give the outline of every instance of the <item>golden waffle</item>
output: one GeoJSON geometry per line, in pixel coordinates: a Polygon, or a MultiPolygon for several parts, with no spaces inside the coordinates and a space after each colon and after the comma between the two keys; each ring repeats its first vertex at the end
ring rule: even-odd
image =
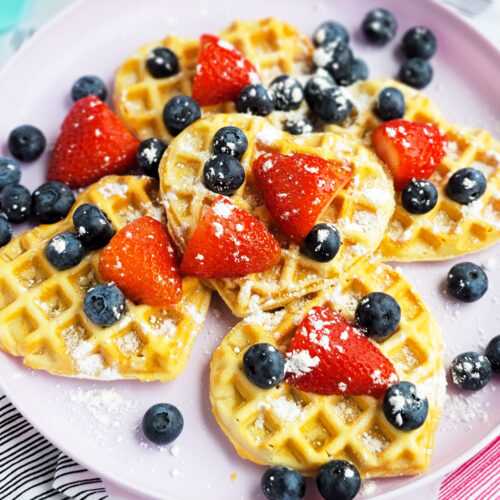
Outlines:
{"type": "Polygon", "coordinates": [[[103,328],[92,323],[83,312],[82,303],[87,290],[101,281],[98,276],[99,251],[89,252],[78,266],[62,271],[55,269],[45,257],[45,247],[49,239],[59,232],[73,230],[72,215],[76,206],[86,203],[95,203],[107,214],[116,230],[143,215],[149,215],[161,220],[163,211],[157,202],[158,184],[152,178],[128,176],[123,177],[109,176],[91,186],[80,195],[74,208],[65,219],[55,224],[39,226],[14,239],[0,251],[0,347],[10,354],[23,357],[24,363],[32,368],[45,370],[57,375],[101,379],[134,378],[144,381],[157,380],[165,381],[177,377],[186,365],[194,340],[204,321],[210,301],[210,292],[196,279],[186,277],[183,281],[183,300],[171,309],[163,309],[127,302],[125,316],[112,327],[103,328]]]}
{"type": "Polygon", "coordinates": [[[173,141],[160,162],[160,188],[167,213],[168,228],[176,244],[184,251],[196,228],[205,208],[218,196],[204,187],[203,180],[203,166],[212,155],[212,137],[222,126],[232,125],[242,128],[250,144],[241,161],[246,173],[246,181],[232,197],[237,205],[253,214],[275,235],[282,247],[282,257],[277,265],[264,272],[234,279],[206,280],[209,285],[216,289],[235,315],[244,316],[256,309],[268,310],[281,306],[299,297],[323,287],[325,279],[335,279],[349,266],[364,254],[369,253],[378,246],[394,207],[394,194],[392,183],[381,164],[373,153],[345,133],[314,134],[294,136],[273,127],[263,118],[234,114],[218,114],[196,121],[173,141]],[[354,179],[333,201],[321,218],[322,222],[334,222],[340,231],[343,243],[337,256],[327,264],[311,260],[301,253],[298,245],[291,243],[278,227],[263,204],[253,179],[252,165],[255,155],[262,152],[300,153],[318,155],[328,160],[347,161],[355,166],[354,179]]]}
{"type": "Polygon", "coordinates": [[[364,477],[389,476],[418,474],[428,467],[434,446],[434,434],[438,425],[445,392],[444,357],[441,332],[439,326],[429,310],[403,276],[388,266],[367,260],[362,260],[346,274],[336,287],[324,289],[301,299],[278,311],[269,313],[262,312],[245,318],[232,329],[215,352],[211,361],[210,394],[214,416],[241,456],[260,464],[289,466],[308,475],[314,475],[319,467],[330,460],[340,458],[353,462],[364,477]],[[248,347],[256,343],[264,342],[276,345],[284,354],[297,327],[312,307],[325,304],[352,321],[356,304],[362,296],[373,291],[385,292],[393,296],[401,305],[402,315],[399,327],[391,337],[378,345],[381,351],[392,361],[401,380],[411,381],[425,392],[429,401],[429,414],[423,426],[411,432],[399,431],[386,420],[382,408],[382,401],[368,396],[322,396],[300,391],[283,382],[271,389],[260,389],[246,377],[243,367],[243,356],[248,347]]]}
{"type": "MultiPolygon", "coordinates": [[[[162,114],[165,103],[177,94],[191,95],[192,82],[198,58],[198,40],[180,38],[168,35],[165,39],[142,46],[117,70],[114,91],[114,108],[120,119],[138,139],[143,140],[150,137],[157,137],[167,142],[172,139],[163,122],[162,114]],[[180,69],[179,73],[167,78],[153,78],[147,70],[145,63],[151,50],[160,46],[169,47],[178,56],[180,69]]],[[[296,29],[290,25],[271,18],[246,22],[238,21],[220,33],[221,37],[231,43],[239,50],[255,65],[265,84],[269,84],[278,75],[284,73],[292,74],[309,73],[311,68],[313,47],[310,41],[296,29]]],[[[204,107],[202,112],[235,112],[235,105],[231,101],[217,105],[204,107]]]]}

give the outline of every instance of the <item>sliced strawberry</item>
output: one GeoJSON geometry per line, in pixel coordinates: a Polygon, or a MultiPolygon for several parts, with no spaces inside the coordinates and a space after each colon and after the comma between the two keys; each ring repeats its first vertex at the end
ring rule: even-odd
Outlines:
{"type": "Polygon", "coordinates": [[[380,124],[371,135],[372,142],[379,157],[387,164],[393,175],[395,189],[401,190],[413,179],[428,179],[444,157],[447,144],[447,137],[435,125],[417,122],[412,122],[400,119],[396,119],[380,124]]]}
{"type": "Polygon", "coordinates": [[[228,101],[235,101],[242,88],[250,84],[261,82],[255,66],[249,61],[228,42],[212,35],[206,34],[201,35],[198,62],[192,88],[192,96],[202,107],[228,101]]]}
{"type": "Polygon", "coordinates": [[[135,164],[136,153],[139,143],[130,133],[113,113],[101,100],[94,96],[88,96],[77,101],[62,124],[61,131],[54,148],[47,176],[48,180],[62,182],[73,188],[85,186],[107,175],[123,173],[135,164]]]}
{"type": "Polygon", "coordinates": [[[183,274],[206,278],[216,278],[235,277],[264,271],[276,264],[280,261],[281,250],[279,244],[261,223],[244,210],[240,209],[230,199],[219,196],[205,213],[188,245],[181,264],[180,269],[183,274]]]}
{"type": "Polygon", "coordinates": [[[285,234],[295,243],[301,243],[324,211],[344,185],[351,179],[353,172],[351,167],[345,164],[329,161],[317,156],[297,153],[286,155],[278,153],[268,153],[260,156],[253,162],[253,174],[260,193],[267,208],[285,234]]]}
{"type": "Polygon", "coordinates": [[[182,297],[182,280],[178,269],[175,251],[168,232],[160,222],[147,215],[135,220],[120,230],[103,250],[99,262],[99,272],[103,280],[113,282],[119,287],[128,299],[138,304],[144,304],[157,307],[167,307],[180,301],[182,297]]]}
{"type": "Polygon", "coordinates": [[[303,391],[326,395],[368,395],[378,398],[383,396],[388,386],[397,381],[398,377],[390,360],[356,328],[346,321],[343,317],[327,307],[316,307],[311,309],[296,331],[288,349],[285,370],[287,383],[303,391]]]}

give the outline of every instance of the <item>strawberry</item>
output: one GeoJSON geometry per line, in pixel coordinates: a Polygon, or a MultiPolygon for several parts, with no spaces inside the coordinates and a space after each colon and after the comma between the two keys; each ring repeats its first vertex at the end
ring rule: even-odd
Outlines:
{"type": "Polygon", "coordinates": [[[447,144],[447,137],[435,125],[417,122],[412,122],[400,119],[395,119],[378,125],[371,137],[372,142],[379,157],[387,164],[393,175],[395,189],[401,190],[413,179],[428,179],[444,157],[447,144]]]}
{"type": "Polygon", "coordinates": [[[156,307],[167,307],[180,301],[182,297],[182,280],[178,270],[176,254],[170,237],[163,225],[148,215],[135,220],[116,233],[102,252],[99,262],[99,272],[103,280],[113,282],[118,286],[128,299],[138,304],[145,304],[156,307]]]}
{"type": "Polygon", "coordinates": [[[54,148],[47,176],[48,180],[62,182],[73,188],[85,186],[107,175],[123,173],[135,164],[136,153],[139,143],[128,131],[115,115],[101,100],[94,96],[88,96],[77,101],[62,124],[61,131],[54,148]]]}
{"type": "Polygon", "coordinates": [[[183,274],[206,278],[221,278],[242,276],[263,271],[277,264],[280,260],[281,250],[277,241],[260,222],[244,210],[237,207],[230,199],[219,196],[205,213],[188,245],[181,264],[180,269],[183,274]]]}
{"type": "Polygon", "coordinates": [[[192,89],[192,96],[202,107],[228,101],[235,101],[242,88],[250,84],[261,82],[255,66],[249,61],[228,42],[212,35],[206,34],[201,36],[199,54],[192,89]]]}
{"type": "Polygon", "coordinates": [[[298,243],[302,242],[326,208],[340,190],[352,177],[353,172],[350,167],[342,163],[329,161],[315,155],[293,153],[288,155],[277,153],[268,153],[260,156],[253,162],[253,172],[256,183],[265,204],[267,208],[282,230],[293,242],[298,243]]]}
{"type": "Polygon", "coordinates": [[[285,368],[286,374],[286,382],[302,391],[325,395],[368,395],[378,398],[383,396],[388,386],[398,380],[395,370],[389,359],[356,328],[346,321],[341,315],[326,307],[316,307],[311,309],[296,331],[288,349],[285,368]]]}

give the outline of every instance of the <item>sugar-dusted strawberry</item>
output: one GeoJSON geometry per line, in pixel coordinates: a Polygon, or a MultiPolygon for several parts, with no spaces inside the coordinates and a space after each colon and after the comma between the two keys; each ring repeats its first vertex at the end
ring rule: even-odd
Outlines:
{"type": "Polygon", "coordinates": [[[328,161],[315,155],[293,153],[288,155],[277,153],[268,153],[260,156],[253,162],[253,173],[259,191],[267,208],[285,234],[295,243],[301,243],[307,235],[323,212],[340,190],[352,178],[353,170],[349,165],[328,161]]]}
{"type": "Polygon", "coordinates": [[[62,182],[73,188],[85,186],[107,175],[123,173],[135,164],[136,153],[139,143],[130,133],[109,108],[98,98],[94,96],[88,96],[77,101],[72,108],[62,124],[61,131],[54,148],[47,176],[48,180],[62,182]]]}
{"type": "Polygon", "coordinates": [[[205,34],[201,36],[198,60],[192,88],[192,96],[202,107],[228,101],[235,101],[243,87],[253,83],[260,83],[260,78],[254,65],[248,60],[228,42],[213,35],[205,34]]]}
{"type": "Polygon", "coordinates": [[[326,307],[316,307],[311,309],[296,331],[287,352],[285,370],[287,383],[303,391],[326,395],[368,395],[378,398],[383,396],[388,386],[399,380],[390,360],[356,328],[349,323],[341,315],[326,307]]]}
{"type": "Polygon", "coordinates": [[[397,190],[401,190],[413,179],[428,179],[444,157],[447,144],[447,137],[435,125],[396,119],[380,124],[371,135],[372,142],[378,155],[388,166],[394,178],[394,185],[397,190]]]}
{"type": "Polygon", "coordinates": [[[182,280],[179,273],[175,251],[168,232],[160,222],[147,215],[135,220],[116,233],[101,254],[99,262],[99,272],[103,280],[113,282],[118,286],[128,299],[138,304],[144,304],[157,307],[167,307],[180,301],[182,297],[182,280]]]}
{"type": "Polygon", "coordinates": [[[230,199],[219,196],[205,213],[188,245],[181,264],[180,269],[183,274],[206,278],[216,278],[235,277],[264,271],[280,261],[281,250],[277,241],[260,222],[247,212],[236,206],[230,199]]]}

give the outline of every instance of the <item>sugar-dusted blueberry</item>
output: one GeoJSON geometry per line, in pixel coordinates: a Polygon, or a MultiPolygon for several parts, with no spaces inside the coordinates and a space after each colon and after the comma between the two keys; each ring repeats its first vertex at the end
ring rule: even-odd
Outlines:
{"type": "Polygon", "coordinates": [[[349,36],[348,32],[345,27],[341,24],[335,21],[325,21],[316,29],[314,33],[312,38],[313,44],[317,47],[327,45],[333,42],[341,41],[346,44],[350,43],[349,42],[349,36]]]}
{"type": "Polygon", "coordinates": [[[107,97],[107,88],[103,80],[97,76],[93,75],[87,75],[79,78],[73,85],[71,91],[71,96],[73,101],[77,101],[81,99],[90,95],[94,95],[103,101],[105,101],[107,97]]]}
{"type": "Polygon", "coordinates": [[[420,57],[418,58],[429,59],[434,55],[437,49],[437,41],[435,36],[431,30],[422,26],[418,26],[409,29],[402,38],[402,50],[405,56],[409,58],[420,57]]]}
{"type": "Polygon", "coordinates": [[[457,202],[463,204],[468,204],[480,198],[485,193],[487,186],[487,181],[484,175],[480,170],[470,167],[464,168],[458,170],[451,175],[446,186],[446,193],[448,197],[457,202]]]}
{"type": "Polygon", "coordinates": [[[403,94],[399,89],[392,87],[386,87],[378,93],[376,108],[375,110],[377,115],[381,120],[386,121],[401,118],[404,116],[406,109],[405,99],[403,94]]]}
{"type": "Polygon", "coordinates": [[[0,247],[4,246],[8,243],[9,243],[12,237],[12,229],[11,225],[5,217],[3,217],[0,213],[0,247]]]}
{"type": "Polygon", "coordinates": [[[281,111],[288,111],[296,109],[299,107],[304,98],[304,91],[300,82],[295,78],[289,75],[283,74],[275,78],[271,83],[269,87],[269,92],[273,94],[275,102],[275,109],[281,111]]]}
{"type": "Polygon", "coordinates": [[[464,262],[454,265],[450,270],[447,277],[447,290],[450,295],[463,302],[469,303],[479,300],[486,292],[488,288],[488,278],[484,270],[479,266],[471,262],[464,262]]]}
{"type": "Polygon", "coordinates": [[[39,128],[30,125],[22,125],[11,131],[8,140],[8,147],[11,154],[17,159],[24,162],[31,162],[39,158],[45,149],[46,145],[46,140],[44,135],[39,128]]]}
{"type": "Polygon", "coordinates": [[[273,345],[266,343],[257,343],[248,348],[244,355],[243,362],[245,373],[249,380],[259,387],[266,389],[274,387],[282,381],[284,377],[284,373],[285,361],[283,356],[279,350],[273,345]]]}
{"type": "Polygon", "coordinates": [[[322,68],[328,72],[337,83],[341,80],[348,77],[351,73],[354,60],[353,54],[348,45],[341,41],[337,41],[329,44],[323,47],[319,47],[314,51],[313,60],[318,68],[322,68]]]}
{"type": "Polygon", "coordinates": [[[482,389],[490,380],[492,373],[492,367],[488,358],[481,354],[474,352],[465,352],[455,357],[452,362],[450,368],[451,376],[453,383],[463,389],[475,391],[482,389]]]}
{"type": "Polygon", "coordinates": [[[314,132],[314,125],[312,121],[308,118],[300,115],[296,116],[289,117],[286,121],[283,126],[284,130],[294,135],[307,134],[314,132]]]}
{"type": "Polygon", "coordinates": [[[376,8],[367,13],[362,23],[362,31],[368,41],[373,44],[378,45],[384,45],[394,38],[397,31],[398,25],[396,20],[393,14],[387,10],[382,8],[376,8]]]}
{"type": "Polygon", "coordinates": [[[422,426],[427,418],[429,407],[427,397],[412,383],[406,381],[402,381],[389,386],[384,396],[382,407],[386,418],[397,430],[410,431],[418,428],[422,426]]]}
{"type": "Polygon", "coordinates": [[[115,233],[114,229],[108,217],[97,205],[88,203],[78,206],[73,215],[73,221],[74,227],[85,247],[92,250],[104,247],[111,239],[115,233]]]}
{"type": "Polygon", "coordinates": [[[201,118],[201,109],[198,103],[191,97],[183,95],[178,95],[169,100],[166,104],[163,111],[163,120],[168,131],[174,136],[176,136],[192,123],[201,118]]]}
{"type": "Polygon", "coordinates": [[[184,420],[182,414],[176,406],[168,403],[160,403],[154,405],[145,412],[142,422],[142,427],[144,435],[153,443],[159,445],[165,445],[174,441],[182,432],[184,425],[184,420]]]}
{"type": "Polygon", "coordinates": [[[169,77],[179,72],[179,62],[175,53],[167,47],[156,47],[149,54],[146,61],[146,66],[150,74],[155,78],[162,78],[169,77]]]}
{"type": "Polygon", "coordinates": [[[275,466],[266,470],[261,479],[261,488],[264,495],[268,500],[299,500],[304,497],[306,489],[306,484],[303,476],[297,471],[291,468],[282,466],[275,466]]]}
{"type": "Polygon", "coordinates": [[[233,126],[226,126],[219,129],[215,134],[212,141],[212,147],[215,154],[227,154],[232,156],[239,160],[242,158],[248,147],[248,141],[246,135],[240,128],[233,126]]]}
{"type": "Polygon", "coordinates": [[[342,244],[340,233],[334,225],[329,223],[319,223],[314,226],[307,235],[304,241],[304,251],[307,256],[316,261],[321,262],[327,262],[333,259],[337,254],[342,244]]]}
{"type": "Polygon", "coordinates": [[[493,371],[500,372],[500,334],[491,339],[487,346],[485,351],[485,355],[490,362],[493,371]]]}
{"type": "Polygon", "coordinates": [[[360,80],[367,80],[369,73],[368,67],[365,61],[358,58],[354,58],[348,67],[346,71],[335,80],[341,86],[348,86],[360,80]]]}
{"type": "Polygon", "coordinates": [[[396,331],[401,318],[401,309],[397,301],[391,296],[382,292],[372,292],[362,297],[357,306],[355,312],[356,323],[364,330],[366,335],[377,340],[384,340],[396,331]]]}
{"type": "Polygon", "coordinates": [[[55,181],[51,181],[43,184],[36,189],[32,195],[32,213],[37,220],[42,223],[53,223],[63,219],[69,212],[75,201],[75,197],[71,189],[65,184],[55,181]]]}
{"type": "Polygon", "coordinates": [[[10,184],[3,188],[1,206],[3,211],[9,221],[16,224],[24,222],[31,216],[32,202],[31,194],[27,188],[19,184],[10,184]]]}
{"type": "Polygon", "coordinates": [[[243,183],[245,179],[245,171],[239,160],[232,156],[227,154],[220,154],[214,156],[208,160],[205,164],[203,172],[205,186],[210,190],[216,193],[228,196],[232,195],[243,183]]]}
{"type": "Polygon", "coordinates": [[[351,101],[346,96],[341,89],[337,87],[338,88],[328,88],[322,91],[314,103],[313,110],[317,116],[327,123],[342,123],[351,113],[353,106],[351,101]]]}
{"type": "Polygon", "coordinates": [[[10,184],[15,184],[19,183],[21,177],[21,173],[20,168],[18,164],[14,159],[5,157],[0,157],[0,191],[5,187],[10,184]]]}
{"type": "Polygon", "coordinates": [[[120,320],[125,313],[126,305],[126,300],[124,295],[118,287],[113,283],[100,284],[88,290],[85,296],[83,304],[83,309],[88,318],[94,323],[100,326],[105,327],[111,326],[120,320]]]}
{"type": "Polygon", "coordinates": [[[429,212],[436,206],[438,199],[438,192],[436,187],[431,181],[422,179],[415,179],[411,181],[403,188],[401,196],[401,201],[403,208],[410,213],[415,214],[424,214],[429,212]]]}
{"type": "Polygon", "coordinates": [[[159,175],[158,170],[161,159],[164,153],[167,148],[167,144],[157,138],[149,138],[142,141],[139,146],[136,153],[137,161],[142,171],[149,176],[158,179],[159,175]]]}
{"type": "Polygon", "coordinates": [[[273,94],[266,89],[262,84],[252,84],[244,87],[240,92],[236,101],[236,105],[238,112],[251,114],[261,116],[266,116],[272,112],[275,108],[275,102],[273,94]]]}
{"type": "Polygon", "coordinates": [[[322,74],[316,74],[311,77],[307,82],[304,89],[304,96],[306,101],[311,109],[313,109],[315,103],[319,98],[323,91],[330,88],[332,89],[338,87],[334,81],[329,74],[322,70],[322,74]]]}
{"type": "Polygon", "coordinates": [[[57,234],[50,239],[45,249],[45,254],[49,262],[56,268],[60,270],[70,269],[80,263],[84,256],[84,248],[76,233],[66,231],[57,234]]]}
{"type": "Polygon", "coordinates": [[[350,462],[343,460],[331,460],[320,467],[317,474],[316,481],[318,489],[323,498],[327,500],[352,500],[357,494],[361,485],[361,480],[359,472],[355,466],[350,462]]]}
{"type": "Polygon", "coordinates": [[[433,75],[433,68],[427,60],[420,58],[412,58],[403,63],[399,72],[399,77],[402,82],[417,89],[421,89],[428,85],[432,79],[433,75]]]}

